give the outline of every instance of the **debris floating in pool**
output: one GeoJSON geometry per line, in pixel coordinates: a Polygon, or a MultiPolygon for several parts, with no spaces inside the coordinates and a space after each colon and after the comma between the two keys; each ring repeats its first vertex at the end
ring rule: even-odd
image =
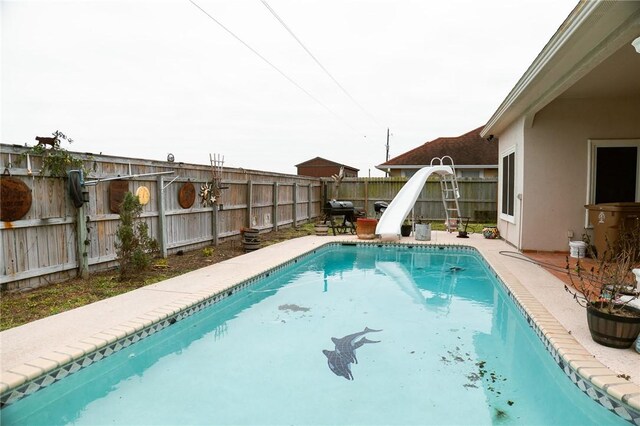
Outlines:
{"type": "Polygon", "coordinates": [[[283,304],[285,305],[281,305],[277,308],[280,310],[297,312],[301,311],[302,312],[306,312],[310,310],[311,309],[307,307],[303,307],[296,304],[283,304]]]}
{"type": "Polygon", "coordinates": [[[378,332],[382,331],[365,327],[364,331],[355,333],[339,338],[332,337],[331,339],[335,346],[335,350],[322,350],[328,360],[328,365],[332,372],[338,376],[344,377],[348,380],[353,380],[353,376],[350,365],[353,363],[358,363],[355,353],[355,350],[367,343],[377,343],[381,342],[367,339],[364,335],[371,332],[378,332]],[[356,340],[361,337],[363,339],[356,340]]]}

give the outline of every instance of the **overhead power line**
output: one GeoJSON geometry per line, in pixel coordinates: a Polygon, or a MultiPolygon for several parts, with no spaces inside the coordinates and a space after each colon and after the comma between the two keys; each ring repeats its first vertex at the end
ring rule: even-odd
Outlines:
{"type": "Polygon", "coordinates": [[[256,50],[244,41],[205,10],[192,0],[188,0],[208,17],[234,38],[242,44],[253,53],[265,62],[291,83],[313,100],[355,132],[356,131],[349,123],[314,96],[267,59],[256,50]]]}
{"type": "Polygon", "coordinates": [[[320,62],[304,44],[292,31],[283,20],[267,2],[266,0],[260,0],[263,4],[270,12],[281,24],[298,43],[316,63],[331,79],[353,103],[359,107],[361,111],[377,124],[379,124],[377,119],[371,114],[360,104],[354,98],[334,77],[320,62]]]}

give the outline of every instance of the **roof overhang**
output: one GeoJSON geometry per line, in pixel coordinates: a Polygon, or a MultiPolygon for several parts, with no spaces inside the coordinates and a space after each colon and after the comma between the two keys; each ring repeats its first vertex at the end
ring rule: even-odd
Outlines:
{"type": "Polygon", "coordinates": [[[531,125],[535,114],[563,93],[627,43],[632,50],[631,41],[640,35],[640,1],[613,1],[593,0],[580,2],[550,40],[491,117],[481,132],[481,136],[498,135],[508,126],[520,117],[524,116],[526,124],[531,125]]]}

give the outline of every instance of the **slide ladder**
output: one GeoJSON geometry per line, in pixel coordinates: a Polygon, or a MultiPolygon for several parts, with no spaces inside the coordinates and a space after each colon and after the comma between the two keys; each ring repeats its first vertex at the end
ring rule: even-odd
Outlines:
{"type": "Polygon", "coordinates": [[[445,225],[446,230],[450,232],[458,230],[460,223],[461,214],[458,199],[460,198],[460,194],[453,159],[449,156],[444,156],[440,158],[436,157],[431,160],[431,166],[438,165],[445,165],[444,161],[448,159],[451,164],[445,164],[450,166],[453,172],[454,173],[441,176],[440,181],[442,200],[446,216],[445,225]],[[438,162],[440,164],[434,164],[434,162],[438,162]]]}
{"type": "MultiPolygon", "coordinates": [[[[452,188],[451,195],[447,195],[446,199],[455,198],[454,202],[457,208],[456,213],[460,216],[457,206],[457,199],[459,195],[455,178],[455,171],[453,168],[453,161],[450,157],[446,156],[441,158],[434,158],[431,165],[422,168],[415,173],[405,184],[396,195],[388,206],[384,211],[377,224],[375,234],[380,236],[381,239],[390,238],[399,238],[401,224],[410,213],[424,185],[431,174],[438,174],[441,180],[447,178],[446,188],[452,188]],[[448,159],[452,164],[443,164],[443,159],[448,159]]],[[[455,215],[446,210],[447,214],[447,223],[451,223],[455,215]]],[[[454,221],[458,222],[457,217],[454,221]]]]}

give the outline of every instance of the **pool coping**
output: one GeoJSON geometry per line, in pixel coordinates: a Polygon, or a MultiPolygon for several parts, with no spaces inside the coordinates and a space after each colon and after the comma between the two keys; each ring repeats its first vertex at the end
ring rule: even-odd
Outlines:
{"type": "MultiPolygon", "coordinates": [[[[327,245],[343,243],[361,245],[425,245],[458,248],[466,247],[477,251],[505,288],[508,294],[542,342],[556,363],[575,385],[592,399],[627,420],[640,426],[640,385],[626,379],[599,360],[564,327],[521,281],[522,265],[507,267],[504,257],[499,257],[499,249],[514,249],[502,241],[484,241],[479,236],[462,241],[445,232],[434,232],[432,241],[426,242],[405,238],[396,242],[358,240],[355,236],[323,237],[312,236],[288,241],[218,264],[128,293],[121,298],[149,298],[150,291],[156,290],[164,296],[147,306],[154,306],[151,310],[120,314],[121,321],[112,322],[102,330],[99,323],[90,332],[59,347],[43,347],[34,353],[27,351],[18,357],[19,361],[6,369],[4,363],[7,351],[19,350],[21,339],[29,340],[29,332],[39,327],[39,332],[43,333],[47,319],[41,320],[34,326],[23,326],[0,333],[3,367],[0,373],[0,407],[4,407],[81,369],[222,300],[234,292],[243,289],[271,273],[295,263],[299,259],[327,245]],[[218,281],[198,286],[196,282],[208,277],[210,282],[215,277],[218,281]]],[[[69,325],[69,317],[63,322],[57,314],[49,320],[69,325]]],[[[83,318],[79,313],[84,307],[69,312],[68,316],[83,318]]],[[[528,265],[524,273],[535,273],[528,265]]]]}

